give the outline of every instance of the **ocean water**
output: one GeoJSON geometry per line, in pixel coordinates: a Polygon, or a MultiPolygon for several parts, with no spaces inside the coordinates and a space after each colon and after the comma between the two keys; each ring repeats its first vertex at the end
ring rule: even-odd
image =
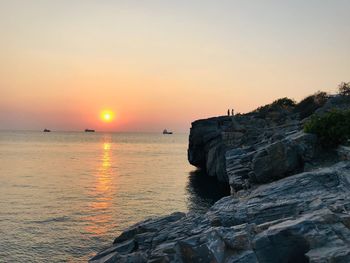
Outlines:
{"type": "Polygon", "coordinates": [[[192,211],[202,213],[212,204],[222,196],[219,185],[212,181],[206,181],[204,176],[187,162],[188,134],[179,134],[167,135],[147,133],[105,133],[59,132],[44,133],[40,132],[10,132],[0,131],[0,262],[85,262],[97,252],[111,244],[116,236],[124,229],[132,224],[150,217],[163,215],[176,211],[192,211]]]}

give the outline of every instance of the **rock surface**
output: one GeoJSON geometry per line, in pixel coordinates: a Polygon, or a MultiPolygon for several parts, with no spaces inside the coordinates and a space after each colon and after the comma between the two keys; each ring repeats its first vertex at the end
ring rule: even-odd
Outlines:
{"type": "MultiPolygon", "coordinates": [[[[248,188],[255,184],[267,183],[302,171],[311,166],[321,157],[326,155],[319,146],[316,136],[302,132],[303,123],[311,116],[303,120],[299,119],[298,107],[288,107],[271,104],[260,108],[252,112],[242,115],[218,117],[196,121],[192,123],[189,139],[188,158],[190,163],[206,171],[209,176],[214,176],[220,181],[229,183],[232,193],[248,188]]],[[[330,96],[324,104],[315,110],[315,114],[321,114],[334,109],[350,109],[350,97],[338,96],[330,96]]]]}
{"type": "Polygon", "coordinates": [[[256,147],[243,148],[230,150],[226,151],[226,171],[232,191],[231,192],[233,193],[242,189],[247,189],[253,184],[258,184],[270,182],[298,172],[303,171],[305,164],[315,159],[319,151],[317,145],[317,139],[315,135],[310,134],[306,134],[302,132],[294,132],[294,133],[273,142],[263,144],[256,147]]]}
{"type": "Polygon", "coordinates": [[[191,164],[197,167],[205,169],[208,175],[217,177],[221,182],[228,182],[228,179],[226,175],[225,158],[226,146],[222,139],[222,132],[231,126],[232,118],[228,116],[224,116],[222,117],[217,117],[204,120],[199,120],[192,123],[189,141],[188,159],[191,164]]]}
{"type": "Polygon", "coordinates": [[[245,191],[236,196],[225,197],[219,201],[204,215],[177,213],[160,218],[147,220],[137,224],[124,231],[114,242],[113,246],[95,256],[90,262],[94,263],[101,262],[260,262],[278,263],[289,262],[350,262],[350,161],[338,163],[331,167],[295,175],[245,191]]]}
{"type": "MultiPolygon", "coordinates": [[[[146,220],[128,228],[116,239],[111,247],[101,252],[91,259],[90,263],[135,262],[204,262],[259,263],[350,262],[350,148],[342,145],[334,151],[324,151],[320,146],[315,135],[307,134],[302,131],[302,125],[305,120],[299,120],[298,112],[289,107],[280,107],[272,104],[250,113],[243,115],[217,117],[193,122],[189,139],[188,159],[190,163],[206,171],[209,176],[215,177],[220,181],[230,185],[232,195],[223,198],[214,204],[205,214],[185,213],[177,212],[167,216],[146,220]]],[[[336,108],[342,109],[349,108],[350,100],[337,96],[332,96],[315,111],[320,114],[336,108]]]]}
{"type": "MultiPolygon", "coordinates": [[[[243,115],[229,116],[225,116],[195,121],[192,125],[189,138],[188,159],[191,164],[199,168],[204,169],[209,176],[215,176],[220,181],[225,182],[229,182],[230,178],[228,171],[232,168],[225,155],[231,150],[256,151],[261,147],[265,147],[273,142],[279,141],[284,138],[289,134],[299,131],[301,128],[301,124],[297,119],[297,115],[292,112],[283,112],[272,112],[263,118],[257,113],[251,113],[243,115]]],[[[232,158],[232,151],[228,156],[232,158]]]]}

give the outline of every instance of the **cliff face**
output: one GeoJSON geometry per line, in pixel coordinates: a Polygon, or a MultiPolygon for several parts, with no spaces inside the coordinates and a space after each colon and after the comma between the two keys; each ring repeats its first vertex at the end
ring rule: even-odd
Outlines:
{"type": "MultiPolygon", "coordinates": [[[[272,170],[280,175],[286,173],[286,174],[301,170],[303,162],[300,150],[293,142],[294,138],[291,135],[298,132],[301,128],[300,123],[292,112],[285,111],[283,112],[272,112],[267,118],[262,118],[257,114],[251,114],[219,117],[196,121],[192,123],[189,139],[188,158],[190,163],[206,171],[209,176],[215,176],[220,181],[230,183],[232,189],[239,190],[245,187],[246,184],[255,181],[267,180],[264,175],[272,170]],[[275,168],[269,169],[263,165],[271,166],[271,159],[277,160],[281,158],[283,163],[276,163],[275,168]]],[[[299,135],[299,140],[301,140],[302,135],[299,135]]]]}
{"type": "MultiPolygon", "coordinates": [[[[189,140],[188,158],[191,164],[207,171],[208,175],[217,177],[217,179],[230,185],[232,195],[221,199],[204,215],[177,213],[159,218],[146,220],[128,228],[116,239],[111,247],[92,258],[90,262],[232,262],[239,263],[342,262],[350,262],[350,147],[340,146],[336,151],[325,151],[320,147],[315,135],[307,134],[302,131],[302,123],[306,120],[299,120],[297,111],[286,107],[257,111],[243,115],[218,117],[193,122],[189,140]]],[[[349,108],[350,102],[334,96],[316,111],[321,113],[338,106],[343,109],[349,108]]]]}
{"type": "MultiPolygon", "coordinates": [[[[320,164],[325,154],[319,146],[315,135],[305,134],[302,130],[303,124],[309,117],[300,121],[300,112],[296,111],[296,107],[269,105],[245,115],[228,116],[199,120],[192,123],[189,139],[188,158],[190,163],[206,171],[207,175],[216,177],[220,181],[229,183],[233,194],[240,190],[249,188],[253,185],[269,182],[307,170],[320,164]]],[[[332,96],[314,110],[320,114],[333,109],[350,109],[350,100],[341,96],[332,96]]]]}
{"type": "Polygon", "coordinates": [[[230,116],[223,116],[193,122],[191,127],[189,139],[188,158],[189,162],[193,165],[206,171],[208,175],[217,177],[219,181],[228,182],[228,179],[226,174],[225,159],[225,154],[227,147],[222,138],[223,131],[230,127],[232,120],[230,116]]]}

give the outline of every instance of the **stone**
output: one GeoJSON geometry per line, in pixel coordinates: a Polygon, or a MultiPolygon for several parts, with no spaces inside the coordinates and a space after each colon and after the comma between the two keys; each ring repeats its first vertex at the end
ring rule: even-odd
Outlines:
{"type": "Polygon", "coordinates": [[[252,163],[252,170],[255,175],[255,180],[257,180],[253,182],[262,183],[272,181],[278,179],[286,174],[290,174],[294,172],[302,166],[301,161],[298,155],[297,147],[288,143],[283,143],[282,141],[278,141],[263,148],[258,151],[254,156],[252,163]]]}
{"type": "MultiPolygon", "coordinates": [[[[178,212],[166,216],[148,219],[129,227],[118,236],[110,247],[99,253],[88,262],[95,263],[130,262],[179,262],[257,263],[326,262],[350,262],[350,151],[348,146],[340,146],[334,151],[326,151],[320,147],[316,136],[302,132],[303,125],[307,119],[299,121],[299,114],[290,108],[267,105],[250,113],[233,116],[223,116],[200,120],[193,122],[189,137],[188,159],[191,164],[206,171],[207,176],[211,176],[229,185],[232,194],[217,201],[205,214],[185,213],[178,212]]],[[[324,105],[316,110],[317,115],[333,109],[349,109],[350,99],[340,96],[331,96],[324,105]]]]}
{"type": "Polygon", "coordinates": [[[191,214],[174,214],[156,219],[150,219],[139,223],[131,227],[119,236],[110,248],[96,255],[90,262],[189,262],[257,262],[261,263],[290,262],[350,262],[350,161],[344,161],[328,167],[309,172],[305,172],[294,175],[244,191],[238,197],[230,196],[221,199],[203,215],[191,214]],[[140,234],[148,238],[137,238],[140,234]]]}
{"type": "Polygon", "coordinates": [[[300,131],[288,135],[281,140],[251,148],[230,150],[226,152],[226,169],[232,191],[234,193],[240,190],[249,188],[253,185],[269,182],[303,171],[305,163],[312,161],[319,154],[320,150],[317,146],[317,137],[314,135],[305,133],[300,131]]]}
{"type": "Polygon", "coordinates": [[[336,149],[338,156],[341,160],[350,160],[350,147],[346,146],[342,146],[342,145],[340,146],[336,149]]]}
{"type": "MultiPolygon", "coordinates": [[[[226,183],[232,182],[231,187],[235,192],[245,188],[252,186],[252,181],[237,177],[232,180],[232,168],[237,165],[238,160],[233,164],[231,157],[237,155],[233,152],[240,149],[253,148],[257,151],[269,150],[269,155],[264,157],[261,151],[254,162],[255,174],[251,174],[251,178],[257,180],[258,183],[274,180],[272,177],[282,178],[287,175],[302,171],[305,164],[308,166],[319,153],[321,149],[317,146],[317,136],[303,133],[302,130],[305,123],[311,116],[302,120],[299,119],[299,113],[293,110],[282,107],[276,107],[271,104],[266,109],[261,111],[257,110],[246,114],[242,114],[235,116],[224,116],[198,120],[192,123],[190,131],[188,153],[188,159],[191,164],[206,171],[207,175],[215,177],[220,181],[226,183]],[[273,176],[266,176],[270,172],[268,167],[274,165],[270,158],[275,158],[275,154],[279,156],[278,162],[272,170],[273,176]],[[294,141],[295,146],[287,141],[294,141]],[[282,170],[280,175],[279,168],[282,170]],[[264,171],[260,170],[262,167],[264,171]]],[[[345,110],[350,108],[350,100],[348,97],[336,95],[337,96],[330,96],[324,104],[316,110],[315,114],[323,114],[333,109],[345,110]]],[[[249,163],[245,166],[251,168],[253,164],[249,163]]],[[[254,151],[250,149],[250,154],[254,151]]]]}
{"type": "Polygon", "coordinates": [[[193,121],[189,138],[188,159],[191,164],[206,171],[209,176],[214,176],[223,182],[227,182],[227,179],[225,171],[225,153],[226,149],[222,139],[222,132],[232,124],[231,116],[226,116],[194,121],[193,121]]]}

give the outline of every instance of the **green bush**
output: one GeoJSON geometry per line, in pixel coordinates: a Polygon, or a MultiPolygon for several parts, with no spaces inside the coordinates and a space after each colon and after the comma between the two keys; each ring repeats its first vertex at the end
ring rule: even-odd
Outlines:
{"type": "Polygon", "coordinates": [[[305,98],[298,103],[295,108],[294,111],[299,114],[300,119],[303,119],[309,116],[315,112],[316,110],[324,105],[329,97],[327,93],[325,92],[318,91],[318,92],[305,98]]]}
{"type": "Polygon", "coordinates": [[[312,133],[317,135],[322,145],[326,148],[332,148],[346,142],[350,137],[350,110],[344,111],[334,110],[321,116],[316,115],[312,116],[310,120],[304,125],[304,131],[308,133],[312,133]]]}

